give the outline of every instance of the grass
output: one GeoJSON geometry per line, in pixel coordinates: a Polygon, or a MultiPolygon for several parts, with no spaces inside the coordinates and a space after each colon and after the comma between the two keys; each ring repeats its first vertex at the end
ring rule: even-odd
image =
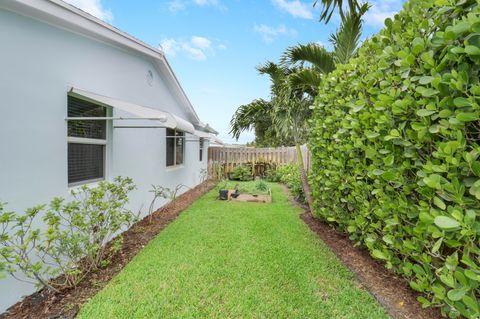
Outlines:
{"type": "Polygon", "coordinates": [[[216,200],[218,190],[211,191],[195,203],[145,247],[123,271],[80,310],[79,318],[296,318],[389,318],[373,297],[361,288],[352,275],[316,235],[298,218],[299,210],[291,205],[279,185],[270,184],[275,201],[271,204],[228,202],[216,200]]]}

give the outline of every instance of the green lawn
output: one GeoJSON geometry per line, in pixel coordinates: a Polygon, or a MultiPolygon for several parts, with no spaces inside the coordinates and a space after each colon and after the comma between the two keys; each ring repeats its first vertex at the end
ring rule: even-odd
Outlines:
{"type": "Polygon", "coordinates": [[[79,318],[287,318],[388,318],[384,311],[368,293],[358,286],[352,275],[334,255],[298,217],[300,211],[291,205],[279,185],[271,184],[274,200],[273,204],[223,202],[216,200],[218,189],[210,192],[195,203],[145,247],[124,270],[111,281],[108,286],[81,309],[79,318]]]}

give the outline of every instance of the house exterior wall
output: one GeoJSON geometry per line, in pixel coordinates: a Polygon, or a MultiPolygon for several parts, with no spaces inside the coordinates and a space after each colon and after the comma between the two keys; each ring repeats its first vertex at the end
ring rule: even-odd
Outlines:
{"type": "MultiPolygon", "coordinates": [[[[67,91],[73,86],[95,93],[169,112],[188,120],[188,115],[170,89],[168,83],[159,71],[154,61],[133,52],[124,51],[109,45],[0,8],[0,133],[0,202],[7,202],[7,210],[19,212],[38,204],[47,203],[56,196],[68,197],[69,192],[67,172],[67,91]],[[155,75],[151,86],[146,80],[149,70],[155,75]]],[[[108,136],[106,175],[107,181],[118,175],[131,177],[138,188],[130,194],[129,210],[146,212],[153,195],[149,192],[152,184],[173,187],[180,183],[192,187],[200,182],[200,171],[207,168],[207,154],[205,150],[203,161],[199,163],[199,141],[194,135],[186,134],[185,159],[183,166],[166,168],[166,129],[111,129],[108,136]]],[[[33,292],[35,287],[8,278],[0,280],[0,313],[24,296],[33,292]]],[[[121,114],[114,110],[114,116],[128,114],[121,114]]]]}

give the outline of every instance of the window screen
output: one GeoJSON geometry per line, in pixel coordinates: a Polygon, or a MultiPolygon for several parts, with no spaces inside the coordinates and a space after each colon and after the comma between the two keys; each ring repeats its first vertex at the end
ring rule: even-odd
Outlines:
{"type": "Polygon", "coordinates": [[[167,136],[166,140],[167,166],[171,166],[183,164],[184,160],[184,142],[185,144],[184,132],[182,132],[170,129],[167,129],[166,132],[167,136]]]}
{"type": "Polygon", "coordinates": [[[167,157],[167,166],[171,166],[175,165],[175,138],[171,138],[170,136],[175,136],[175,131],[170,129],[167,129],[167,136],[166,143],[167,147],[166,151],[167,157]]]}
{"type": "Polygon", "coordinates": [[[84,181],[102,179],[104,178],[104,169],[105,145],[68,143],[68,184],[83,182],[84,181]]]}
{"type": "MultiPolygon", "coordinates": [[[[105,160],[107,128],[107,121],[102,119],[100,120],[68,120],[68,181],[69,185],[92,181],[105,178],[105,160]]],[[[92,117],[106,117],[107,113],[106,107],[71,96],[68,96],[68,117],[73,118],[92,117]]]]}
{"type": "Polygon", "coordinates": [[[203,157],[204,145],[204,138],[200,138],[199,141],[199,160],[200,162],[203,161],[203,157]]]}
{"type": "Polygon", "coordinates": [[[184,143],[184,139],[182,138],[176,138],[176,165],[184,164],[183,163],[184,143]]]}
{"type": "MultiPolygon", "coordinates": [[[[106,139],[106,121],[92,120],[75,120],[68,122],[68,136],[73,137],[96,139],[106,139]]],[[[68,117],[106,117],[106,108],[102,106],[70,96],[68,98],[68,117]]]]}

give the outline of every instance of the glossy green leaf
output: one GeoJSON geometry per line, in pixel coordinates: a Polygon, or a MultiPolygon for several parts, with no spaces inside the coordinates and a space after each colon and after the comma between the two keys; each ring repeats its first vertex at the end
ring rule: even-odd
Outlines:
{"type": "Polygon", "coordinates": [[[475,121],[479,119],[479,114],[477,113],[468,113],[465,112],[457,114],[456,118],[461,122],[466,122],[475,121]]]}
{"type": "Polygon", "coordinates": [[[442,229],[445,230],[452,230],[460,227],[460,223],[454,219],[446,216],[437,216],[434,221],[435,225],[436,225],[442,229]]]}
{"type": "Polygon", "coordinates": [[[465,290],[461,289],[453,289],[449,291],[448,291],[447,295],[450,300],[454,301],[458,301],[462,299],[465,295],[465,290]]]}

